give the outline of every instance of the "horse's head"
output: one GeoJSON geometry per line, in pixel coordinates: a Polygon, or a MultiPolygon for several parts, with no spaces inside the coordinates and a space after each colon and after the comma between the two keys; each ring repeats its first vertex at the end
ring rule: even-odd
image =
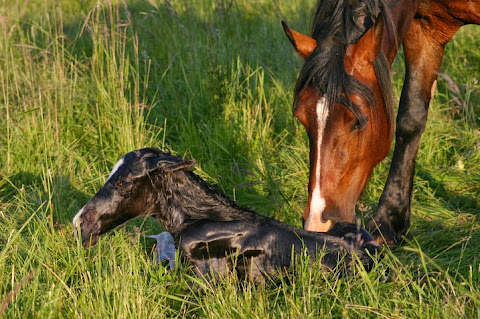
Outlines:
{"type": "MultiPolygon", "coordinates": [[[[378,76],[378,64],[374,63],[380,51],[383,32],[383,20],[380,16],[372,27],[361,36],[355,44],[335,43],[337,34],[329,38],[317,40],[292,30],[284,23],[284,30],[297,52],[306,61],[298,79],[294,99],[294,114],[304,126],[308,134],[310,145],[310,169],[308,202],[303,215],[305,229],[316,231],[328,231],[334,222],[353,222],[356,203],[374,166],[385,157],[389,150],[393,134],[393,129],[390,105],[384,101],[381,87],[382,81],[378,76]]],[[[389,78],[387,69],[384,77],[389,78]]]]}
{"type": "Polygon", "coordinates": [[[99,236],[132,218],[142,215],[155,215],[158,202],[159,191],[154,181],[167,173],[192,166],[195,162],[194,160],[184,161],[177,157],[172,156],[154,148],[146,148],[130,152],[122,157],[115,165],[106,182],[102,187],[85,205],[75,216],[73,220],[74,231],[80,228],[83,246],[95,245],[99,236]]]}

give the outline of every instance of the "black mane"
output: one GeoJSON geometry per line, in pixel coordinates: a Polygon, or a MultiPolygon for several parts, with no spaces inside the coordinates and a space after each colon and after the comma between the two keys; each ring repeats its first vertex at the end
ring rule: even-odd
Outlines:
{"type": "MultiPolygon", "coordinates": [[[[313,19],[312,36],[317,42],[317,47],[306,60],[298,78],[295,90],[295,98],[307,86],[314,88],[318,93],[326,98],[328,106],[338,103],[345,104],[354,114],[362,126],[368,118],[361,113],[359,108],[350,101],[347,95],[356,94],[363,96],[370,106],[376,107],[374,94],[370,88],[345,72],[344,61],[347,46],[356,43],[367,30],[372,27],[377,18],[384,18],[386,30],[391,30],[392,26],[390,12],[385,0],[318,0],[316,7],[315,15],[313,19]]],[[[391,94],[390,71],[385,57],[381,52],[375,62],[375,70],[385,101],[387,112],[390,113],[392,108],[391,102],[391,94]]]]}

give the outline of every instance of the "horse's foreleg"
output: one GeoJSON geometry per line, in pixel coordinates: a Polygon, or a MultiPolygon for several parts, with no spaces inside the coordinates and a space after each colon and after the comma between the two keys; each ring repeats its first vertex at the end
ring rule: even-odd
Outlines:
{"type": "Polygon", "coordinates": [[[414,20],[403,42],[406,62],[406,71],[405,80],[400,100],[399,109],[396,122],[396,144],[387,182],[379,202],[379,206],[373,219],[368,222],[367,227],[380,243],[397,244],[410,226],[411,199],[416,155],[418,150],[420,139],[425,127],[429,105],[432,95],[432,88],[436,80],[446,43],[451,39],[458,27],[451,30],[449,37],[445,37],[440,41],[431,24],[421,20],[414,20]]]}

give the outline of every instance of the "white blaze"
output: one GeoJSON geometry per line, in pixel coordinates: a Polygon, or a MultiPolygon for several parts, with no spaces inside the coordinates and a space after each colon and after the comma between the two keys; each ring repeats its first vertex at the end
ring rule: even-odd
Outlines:
{"type": "Polygon", "coordinates": [[[122,157],[114,166],[108,178],[107,177],[107,181],[108,183],[108,179],[109,181],[110,179],[118,170],[123,164],[124,162],[124,157],[122,157]]]}
{"type": "Polygon", "coordinates": [[[83,212],[84,208],[82,206],[82,209],[74,216],[73,221],[73,226],[75,233],[77,230],[77,223],[79,218],[83,212]]]}
{"type": "Polygon", "coordinates": [[[321,194],[320,176],[321,166],[321,148],[324,132],[329,111],[325,97],[321,97],[316,106],[317,126],[316,160],[315,171],[315,184],[312,193],[309,210],[309,216],[305,223],[305,229],[310,230],[310,229],[319,231],[323,231],[323,229],[319,229],[317,225],[325,224],[322,221],[322,214],[326,206],[325,200],[321,194]]]}
{"type": "MultiPolygon", "coordinates": [[[[107,177],[107,182],[118,170],[124,163],[124,158],[122,157],[114,166],[108,178],[107,177]]],[[[74,215],[73,222],[73,226],[75,232],[77,229],[77,224],[79,219],[83,212],[86,205],[85,204],[75,216],[74,215]]]]}

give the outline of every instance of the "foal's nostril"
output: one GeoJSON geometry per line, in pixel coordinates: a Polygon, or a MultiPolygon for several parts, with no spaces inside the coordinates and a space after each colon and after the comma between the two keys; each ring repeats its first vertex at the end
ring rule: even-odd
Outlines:
{"type": "Polygon", "coordinates": [[[81,230],[82,222],[80,218],[79,218],[73,221],[73,232],[75,236],[80,236],[82,232],[81,230]]]}
{"type": "Polygon", "coordinates": [[[82,245],[84,248],[88,248],[93,246],[96,244],[98,240],[98,236],[91,234],[84,236],[83,234],[82,237],[82,245]]]}

